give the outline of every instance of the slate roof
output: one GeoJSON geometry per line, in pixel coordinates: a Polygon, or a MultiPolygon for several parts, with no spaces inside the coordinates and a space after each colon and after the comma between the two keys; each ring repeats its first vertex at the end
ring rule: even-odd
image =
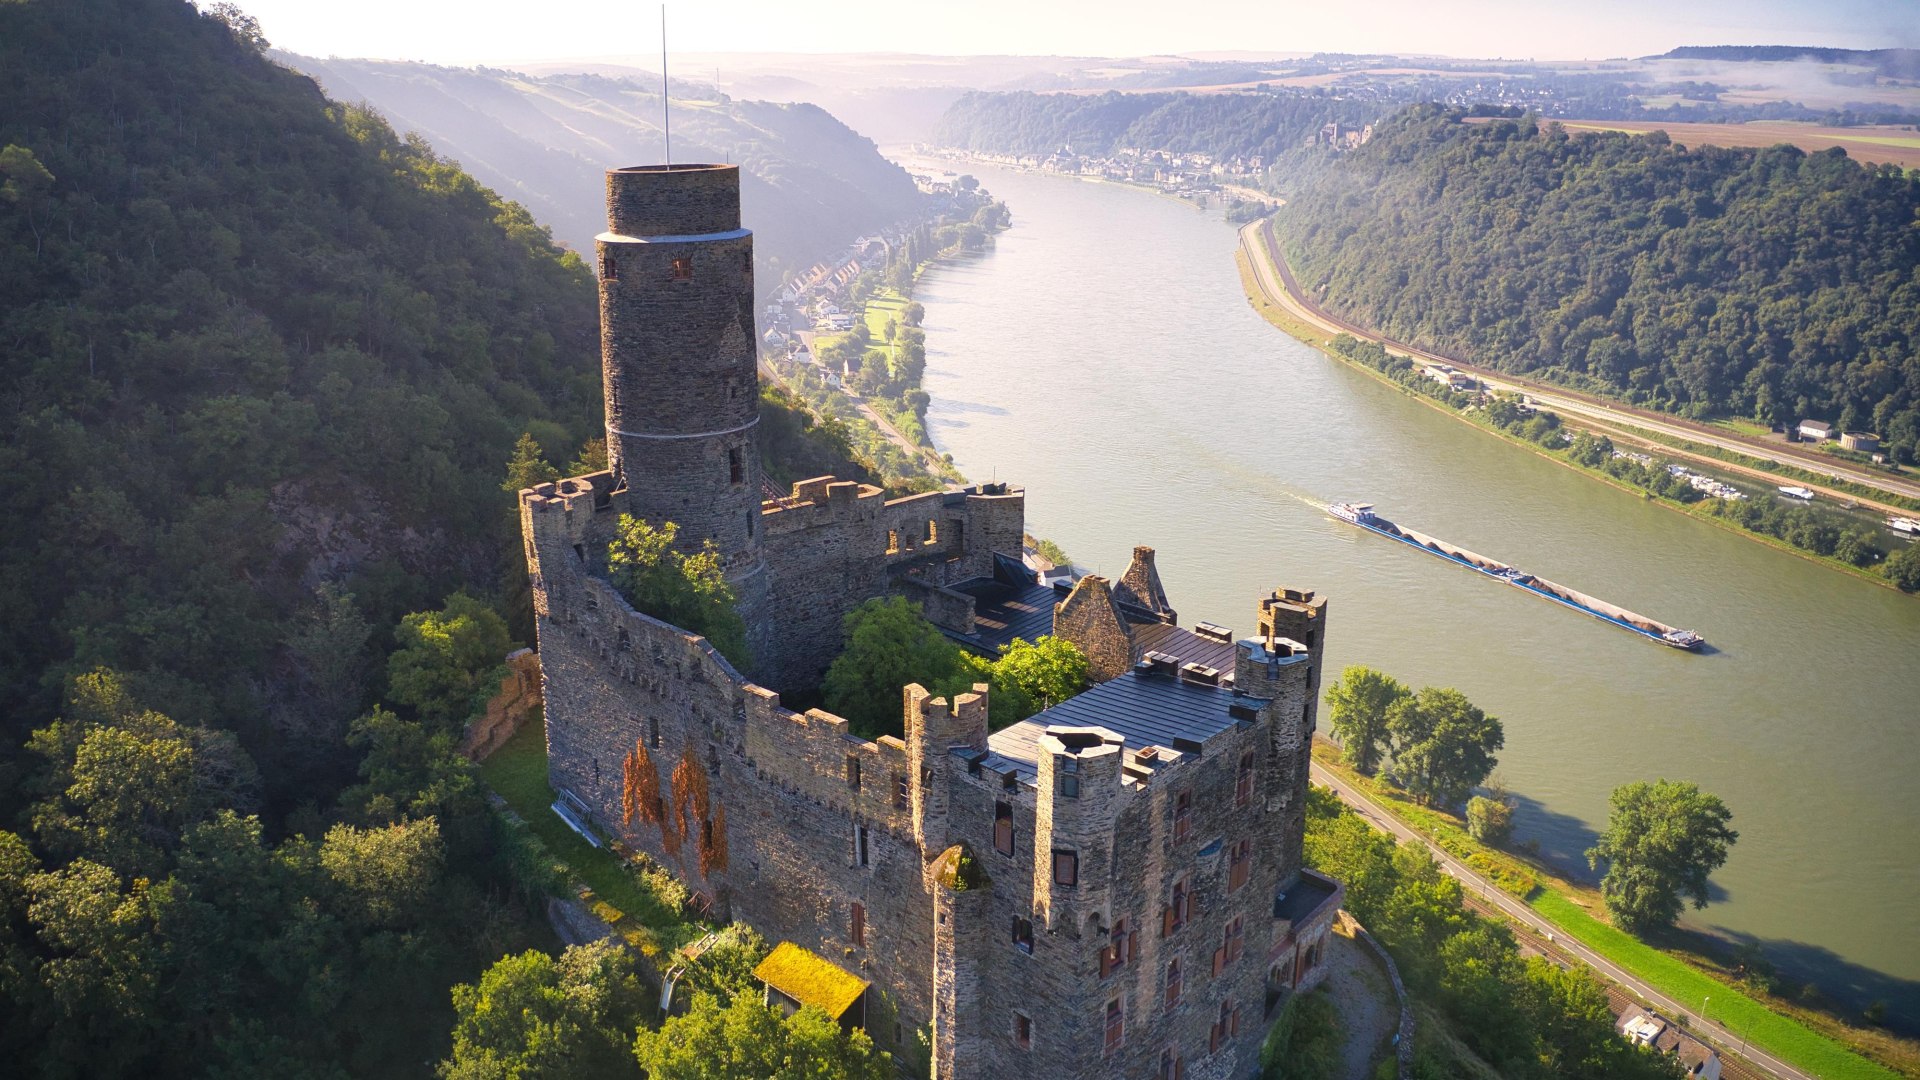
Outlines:
{"type": "Polygon", "coordinates": [[[1286,920],[1296,927],[1337,892],[1340,888],[1333,880],[1311,871],[1304,871],[1290,889],[1275,898],[1274,918],[1286,920]]]}
{"type": "Polygon", "coordinates": [[[1171,624],[1156,623],[1136,626],[1134,630],[1135,649],[1140,655],[1154,650],[1175,657],[1181,664],[1198,663],[1222,672],[1223,678],[1231,679],[1235,666],[1235,644],[1230,640],[1223,642],[1171,624]]]}
{"type": "Polygon", "coordinates": [[[1023,783],[1037,780],[1038,739],[1048,726],[1102,727],[1123,736],[1130,751],[1152,746],[1198,753],[1196,744],[1246,721],[1229,714],[1234,705],[1258,707],[1265,702],[1226,689],[1183,681],[1169,675],[1137,670],[1095,686],[1028,719],[989,736],[987,758],[981,762],[982,768],[1017,773],[1023,783]]]}
{"type": "Polygon", "coordinates": [[[1017,638],[1032,641],[1053,631],[1053,606],[1065,595],[1053,587],[1038,584],[1034,574],[1017,560],[995,553],[995,576],[971,579],[951,586],[955,590],[975,597],[975,631],[971,634],[946,633],[956,641],[985,656],[998,657],[1001,649],[1017,638]]]}

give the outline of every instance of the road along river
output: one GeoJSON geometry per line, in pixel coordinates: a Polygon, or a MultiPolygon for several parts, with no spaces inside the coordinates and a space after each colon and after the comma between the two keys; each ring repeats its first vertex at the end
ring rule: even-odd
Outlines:
{"type": "Polygon", "coordinates": [[[1640,500],[1457,422],[1271,328],[1247,306],[1234,262],[1235,228],[1184,203],[1119,186],[969,166],[1013,211],[1014,225],[985,256],[930,270],[915,292],[927,308],[929,432],[970,478],[1024,484],[1031,531],[1058,541],[1082,566],[1117,576],[1135,543],[1151,545],[1183,623],[1206,619],[1246,630],[1256,598],[1278,584],[1319,589],[1331,598],[1327,669],[1365,662],[1417,685],[1454,685],[1506,723],[1501,776],[1523,800],[1518,829],[1568,865],[1578,865],[1617,783],[1661,777],[1693,780],[1727,800],[1741,835],[1700,923],[1760,940],[1779,964],[1843,997],[1881,1000],[1920,1023],[1920,601],[1829,570],[1640,500]],[[1327,517],[1322,503],[1369,500],[1391,519],[1707,637],[1707,655],[1676,652],[1327,517]]]}

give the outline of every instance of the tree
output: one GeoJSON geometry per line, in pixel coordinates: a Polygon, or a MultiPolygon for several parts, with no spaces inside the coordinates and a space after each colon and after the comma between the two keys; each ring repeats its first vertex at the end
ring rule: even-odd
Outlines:
{"type": "Polygon", "coordinates": [[[507,465],[506,477],[501,485],[502,490],[512,493],[560,478],[559,472],[545,457],[541,448],[530,433],[523,433],[516,443],[507,465]]]}
{"type": "Polygon", "coordinates": [[[1394,705],[1409,696],[1409,690],[1394,678],[1364,665],[1349,665],[1342,672],[1340,679],[1326,690],[1330,726],[1350,762],[1363,774],[1371,775],[1377,770],[1388,741],[1387,717],[1394,705]]]}
{"type": "Polygon", "coordinates": [[[507,675],[504,659],[512,647],[505,622],[491,607],[462,590],[448,597],[442,610],[409,614],[403,618],[396,632],[397,649],[389,658],[388,679],[391,699],[414,708],[422,720],[442,730],[456,730],[485,706],[507,675]]]}
{"type": "Polygon", "coordinates": [[[1606,831],[1586,854],[1591,867],[1607,866],[1601,885],[1603,900],[1616,923],[1635,933],[1672,925],[1688,899],[1697,910],[1707,905],[1709,875],[1724,864],[1738,833],[1727,826],[1733,815],[1720,799],[1691,783],[1663,779],[1650,783],[1641,781],[1615,788],[1610,799],[1611,811],[1606,831]]]}
{"type": "Polygon", "coordinates": [[[1920,591],[1920,542],[1905,546],[1888,557],[1884,564],[1884,573],[1901,591],[1911,593],[1920,591]]]}
{"type": "Polygon", "coordinates": [[[1501,723],[1473,705],[1457,689],[1425,687],[1415,695],[1398,700],[1388,711],[1387,726],[1393,741],[1394,773],[1408,789],[1432,805],[1456,806],[1479,783],[1488,777],[1497,763],[1495,752],[1505,745],[1501,723]]]}
{"type": "Polygon", "coordinates": [[[785,1018],[751,995],[738,995],[724,1009],[711,994],[696,994],[690,1012],[668,1019],[657,1031],[641,1030],[634,1041],[634,1054],[647,1075],[658,1080],[892,1080],[897,1074],[890,1055],[877,1050],[863,1030],[846,1031],[817,1007],[808,1006],[785,1018]]]}
{"type": "MultiPolygon", "coordinates": [[[[1084,653],[1069,640],[1044,634],[1032,643],[1017,638],[1002,650],[1002,655],[991,663],[989,680],[995,695],[993,703],[998,705],[998,695],[1005,694],[1024,699],[1020,704],[1025,711],[1006,722],[1014,722],[1075,695],[1086,687],[1088,679],[1088,660],[1084,653]]],[[[995,726],[1002,726],[999,716],[994,718],[995,726]]]]}
{"type": "Polygon", "coordinates": [[[622,514],[616,525],[616,534],[608,549],[610,580],[635,609],[667,623],[703,635],[726,659],[743,668],[750,662],[744,621],[735,607],[737,597],[723,575],[720,552],[710,539],[691,555],[674,548],[680,527],[671,521],[656,529],[644,520],[622,514]]]}
{"type": "Polygon", "coordinates": [[[35,259],[39,258],[44,246],[36,213],[43,205],[55,179],[28,147],[9,144],[0,150],[0,177],[4,177],[4,182],[0,182],[0,201],[20,208],[35,239],[35,259]]]}
{"type": "Polygon", "coordinates": [[[567,476],[581,476],[607,470],[610,466],[607,440],[602,436],[585,442],[576,458],[567,467],[567,476]]]}
{"type": "Polygon", "coordinates": [[[444,850],[437,821],[429,818],[369,829],[338,824],[329,830],[319,850],[319,863],[336,890],[337,909],[358,925],[373,927],[397,927],[411,924],[424,914],[423,905],[439,878],[444,864],[444,850]]]}
{"type": "Polygon", "coordinates": [[[361,782],[342,791],[339,802],[343,811],[365,826],[386,825],[413,819],[434,818],[445,824],[449,842],[456,852],[477,852],[483,842],[486,826],[485,802],[471,762],[458,752],[457,740],[451,732],[431,730],[427,725],[405,719],[379,707],[354,722],[347,737],[348,745],[366,752],[357,769],[361,782]]]}
{"type": "Polygon", "coordinates": [[[1470,835],[1483,843],[1496,846],[1505,844],[1511,836],[1513,807],[1510,803],[1500,799],[1476,795],[1467,802],[1466,819],[1470,835]]]}
{"type": "Polygon", "coordinates": [[[569,948],[557,959],[537,949],[499,959],[473,984],[456,985],[451,991],[456,1015],[452,1055],[436,1069],[442,1080],[564,1080],[571,1077],[616,1077],[641,1075],[627,1040],[645,1008],[645,994],[630,953],[612,938],[569,948]]]}
{"type": "Polygon", "coordinates": [[[901,688],[917,682],[937,695],[963,691],[969,682],[960,650],[922,615],[919,607],[901,596],[867,600],[842,620],[847,644],[829,668],[823,686],[826,708],[847,719],[854,733],[869,738],[903,732],[901,688]]]}

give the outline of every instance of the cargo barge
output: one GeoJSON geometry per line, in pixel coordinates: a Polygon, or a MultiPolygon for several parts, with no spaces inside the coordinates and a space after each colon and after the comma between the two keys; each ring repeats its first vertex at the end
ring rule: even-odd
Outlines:
{"type": "Polygon", "coordinates": [[[1623,628],[1673,648],[1693,651],[1704,644],[1704,638],[1694,631],[1675,628],[1448,543],[1402,527],[1374,513],[1370,503],[1342,503],[1327,505],[1326,510],[1338,519],[1420,549],[1513,586],[1623,628]]]}

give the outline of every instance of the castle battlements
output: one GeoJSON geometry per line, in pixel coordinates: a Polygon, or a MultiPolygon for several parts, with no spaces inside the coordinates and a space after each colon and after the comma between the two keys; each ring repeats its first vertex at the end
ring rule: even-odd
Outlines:
{"type": "Polygon", "coordinates": [[[1294,589],[1261,598],[1255,634],[1243,638],[1210,623],[1182,629],[1146,546],[1121,577],[1047,586],[1022,563],[1025,492],[998,482],[887,500],[879,487],[825,476],[801,481],[780,499],[761,499],[750,232],[740,226],[737,169],[700,165],[610,170],[608,231],[597,239],[610,469],[523,490],[521,519],[541,652],[550,781],[578,818],[673,869],[721,915],[806,947],[871,983],[865,1022],[878,1045],[911,1058],[924,1030],[935,1078],[1019,1076],[1042,1066],[1064,1078],[1252,1075],[1270,1009],[1319,975],[1319,946],[1340,900],[1337,886],[1301,872],[1304,799],[1327,601],[1294,589]],[[809,694],[840,650],[843,617],[866,599],[904,594],[959,645],[989,657],[1015,638],[1059,634],[1089,653],[1094,685],[1014,725],[992,730],[989,686],[941,697],[916,684],[898,689],[904,735],[864,739],[830,711],[787,709],[780,694],[809,694]],[[717,545],[747,628],[751,663],[737,668],[700,636],[635,610],[607,580],[607,548],[621,514],[679,525],[681,546],[717,545]]]}

